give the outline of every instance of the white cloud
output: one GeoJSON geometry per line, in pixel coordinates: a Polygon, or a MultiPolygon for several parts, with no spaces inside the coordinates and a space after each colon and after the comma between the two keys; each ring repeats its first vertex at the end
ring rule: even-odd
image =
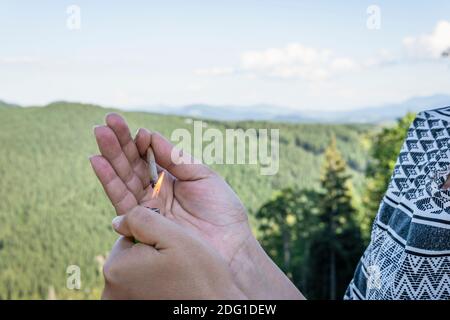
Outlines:
{"type": "Polygon", "coordinates": [[[409,57],[423,59],[435,59],[440,58],[444,51],[450,49],[450,22],[445,21],[438,22],[433,31],[429,34],[425,34],[414,37],[410,36],[403,39],[403,44],[407,54],[409,57]]]}
{"type": "Polygon", "coordinates": [[[363,66],[366,68],[375,67],[385,66],[395,64],[399,62],[400,61],[399,57],[397,57],[388,50],[386,49],[382,49],[378,51],[376,55],[371,57],[367,59],[363,62],[363,66]]]}
{"type": "Polygon", "coordinates": [[[355,71],[359,69],[359,67],[358,63],[351,59],[347,58],[337,58],[333,60],[332,60],[330,64],[331,71],[332,70],[338,72],[355,71]]]}
{"type": "Polygon", "coordinates": [[[197,70],[195,74],[211,76],[237,74],[249,77],[269,77],[285,79],[303,79],[309,81],[318,81],[327,80],[340,75],[345,75],[370,69],[411,62],[416,59],[438,59],[446,54],[450,56],[450,21],[439,21],[431,33],[402,39],[406,55],[400,53],[392,54],[388,49],[382,49],[372,56],[364,59],[357,59],[350,57],[340,56],[331,50],[311,47],[298,43],[292,43],[282,47],[242,52],[239,64],[233,68],[225,68],[219,67],[197,70]]]}
{"type": "Polygon", "coordinates": [[[364,61],[360,61],[347,57],[337,56],[333,51],[326,49],[319,49],[302,45],[298,43],[293,43],[284,47],[278,48],[271,48],[263,50],[248,51],[241,54],[239,66],[232,68],[218,67],[203,69],[199,69],[194,72],[198,75],[207,76],[220,76],[224,75],[237,74],[253,78],[260,76],[287,79],[298,78],[310,81],[317,81],[326,80],[338,75],[342,75],[357,72],[367,68],[385,65],[394,61],[394,57],[386,50],[382,50],[375,56],[364,61]]]}
{"type": "Polygon", "coordinates": [[[274,48],[258,51],[251,51],[245,52],[241,55],[240,68],[243,72],[249,73],[253,73],[265,76],[284,78],[302,78],[308,80],[323,80],[342,73],[357,71],[359,67],[358,63],[352,59],[344,57],[336,57],[332,51],[327,49],[319,49],[308,47],[298,43],[294,43],[281,48],[274,48]]]}

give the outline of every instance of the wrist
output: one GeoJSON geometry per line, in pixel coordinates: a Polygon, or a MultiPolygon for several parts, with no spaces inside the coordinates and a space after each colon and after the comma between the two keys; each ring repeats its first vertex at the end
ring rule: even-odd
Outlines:
{"type": "Polygon", "coordinates": [[[232,285],[228,287],[226,291],[222,294],[218,296],[218,299],[231,300],[247,300],[249,299],[245,293],[232,281],[232,285]]]}
{"type": "Polygon", "coordinates": [[[277,266],[266,253],[262,247],[252,234],[250,235],[237,252],[231,261],[230,266],[236,283],[240,290],[250,299],[305,299],[300,292],[284,273],[277,266]]]}

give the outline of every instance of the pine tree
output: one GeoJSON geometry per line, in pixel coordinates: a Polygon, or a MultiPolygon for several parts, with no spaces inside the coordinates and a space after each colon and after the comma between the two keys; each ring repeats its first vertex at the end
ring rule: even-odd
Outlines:
{"type": "Polygon", "coordinates": [[[350,177],[347,173],[347,167],[336,146],[336,140],[334,136],[325,152],[325,158],[321,180],[323,192],[320,202],[320,209],[318,230],[314,236],[313,245],[313,251],[310,270],[315,270],[313,275],[315,284],[312,298],[331,299],[342,297],[348,284],[352,277],[355,267],[363,249],[363,245],[360,229],[356,222],[356,211],[352,203],[353,199],[350,177]]]}
{"type": "Polygon", "coordinates": [[[286,188],[274,194],[273,198],[259,209],[256,213],[256,217],[259,223],[258,233],[260,242],[271,257],[301,290],[304,294],[308,295],[308,290],[311,283],[309,280],[311,271],[307,269],[308,265],[308,260],[311,254],[311,236],[314,232],[316,225],[316,217],[318,213],[318,192],[311,190],[295,190],[291,188],[286,188]]]}

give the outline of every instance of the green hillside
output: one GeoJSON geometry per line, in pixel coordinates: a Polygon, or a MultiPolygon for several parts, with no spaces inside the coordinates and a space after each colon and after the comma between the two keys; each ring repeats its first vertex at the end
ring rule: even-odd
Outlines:
{"type": "Polygon", "coordinates": [[[4,101],[0,100],[0,108],[9,108],[20,107],[17,105],[8,103],[4,101]]]}
{"type": "MultiPolygon", "coordinates": [[[[98,298],[102,283],[100,264],[116,237],[110,226],[114,213],[92,171],[87,156],[98,152],[92,132],[93,125],[103,123],[104,116],[109,110],[90,105],[63,103],[55,103],[46,107],[24,108],[0,108],[0,299],[15,298],[46,298],[53,287],[58,298],[98,298]],[[66,268],[70,265],[77,265],[81,267],[82,291],[76,292],[66,289],[66,268]]],[[[306,187],[317,187],[324,150],[334,133],[339,148],[352,171],[356,191],[361,190],[363,174],[368,156],[366,133],[371,130],[371,126],[355,125],[284,124],[263,122],[222,122],[208,121],[208,126],[223,130],[227,128],[280,128],[280,172],[274,176],[261,176],[257,166],[243,165],[218,165],[214,168],[223,175],[240,196],[252,215],[272,194],[274,190],[289,186],[306,187]]],[[[167,136],[176,128],[192,129],[192,124],[182,117],[130,112],[122,112],[134,132],[139,126],[158,131],[167,136]]]]}

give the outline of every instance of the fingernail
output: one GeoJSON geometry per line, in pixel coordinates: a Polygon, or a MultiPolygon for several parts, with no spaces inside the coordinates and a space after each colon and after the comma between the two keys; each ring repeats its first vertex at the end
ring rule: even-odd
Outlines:
{"type": "Polygon", "coordinates": [[[116,230],[118,229],[120,225],[122,220],[123,220],[124,216],[119,216],[115,217],[112,221],[113,228],[116,230]]]}

